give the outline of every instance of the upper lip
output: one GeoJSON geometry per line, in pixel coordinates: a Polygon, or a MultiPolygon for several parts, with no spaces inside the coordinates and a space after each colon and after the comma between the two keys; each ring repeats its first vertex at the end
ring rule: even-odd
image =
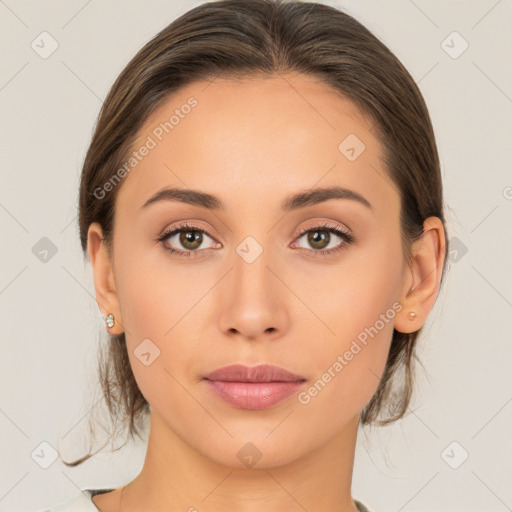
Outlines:
{"type": "Polygon", "coordinates": [[[208,380],[236,382],[283,382],[305,381],[305,377],[295,374],[277,366],[265,364],[251,367],[239,364],[235,364],[219,368],[203,377],[208,380]]]}

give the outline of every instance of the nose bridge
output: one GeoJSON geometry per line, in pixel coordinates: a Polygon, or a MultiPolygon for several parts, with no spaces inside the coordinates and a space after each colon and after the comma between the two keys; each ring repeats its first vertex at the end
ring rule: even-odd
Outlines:
{"type": "Polygon", "coordinates": [[[284,316],[282,290],[274,273],[273,262],[277,261],[270,246],[270,238],[265,235],[257,235],[259,240],[252,236],[247,236],[234,249],[231,260],[231,271],[220,291],[220,326],[223,331],[227,332],[234,329],[245,337],[256,338],[268,331],[281,330],[284,316]]]}
{"type": "Polygon", "coordinates": [[[233,274],[234,285],[237,291],[244,297],[255,298],[261,293],[268,296],[271,288],[275,289],[275,283],[271,283],[275,277],[269,268],[272,264],[273,257],[269,236],[261,234],[256,237],[251,235],[247,236],[236,246],[233,258],[234,271],[233,274]]]}

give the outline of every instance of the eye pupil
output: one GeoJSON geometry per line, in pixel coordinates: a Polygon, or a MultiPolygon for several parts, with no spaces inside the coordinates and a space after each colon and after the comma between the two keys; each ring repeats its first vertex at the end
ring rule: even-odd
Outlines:
{"type": "Polygon", "coordinates": [[[315,230],[317,231],[311,231],[308,235],[308,241],[313,247],[317,247],[317,244],[320,243],[321,247],[319,248],[324,248],[322,247],[326,246],[321,244],[327,240],[327,246],[330,239],[330,233],[327,231],[315,230]]]}
{"type": "Polygon", "coordinates": [[[187,231],[182,231],[180,235],[180,241],[185,247],[190,248],[196,248],[200,246],[201,244],[202,238],[202,234],[198,231],[193,230],[189,230],[187,231]],[[186,243],[190,243],[193,244],[198,241],[200,242],[192,247],[187,247],[186,243]]]}

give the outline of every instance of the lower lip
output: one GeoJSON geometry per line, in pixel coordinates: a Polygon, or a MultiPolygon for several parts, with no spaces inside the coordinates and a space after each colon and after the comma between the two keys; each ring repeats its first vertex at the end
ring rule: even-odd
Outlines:
{"type": "Polygon", "coordinates": [[[290,396],[296,392],[304,383],[304,381],[282,382],[261,382],[253,383],[239,382],[217,381],[206,380],[211,390],[223,399],[223,400],[236,408],[245,409],[259,410],[268,408],[290,396]]]}

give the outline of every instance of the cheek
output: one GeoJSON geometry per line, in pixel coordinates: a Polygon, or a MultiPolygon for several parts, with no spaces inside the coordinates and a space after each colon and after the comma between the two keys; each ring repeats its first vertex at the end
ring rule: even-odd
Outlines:
{"type": "Polygon", "coordinates": [[[400,246],[396,244],[387,245],[382,241],[376,241],[375,247],[346,259],[341,267],[332,267],[329,275],[316,276],[317,286],[309,288],[308,303],[315,304],[318,315],[322,321],[322,326],[315,338],[315,346],[321,348],[311,353],[311,364],[315,370],[315,379],[312,387],[305,391],[299,403],[317,410],[310,416],[320,415],[327,410],[332,410],[332,422],[340,424],[349,416],[357,414],[371,398],[377,389],[386,364],[394,329],[395,317],[402,307],[398,301],[401,284],[402,272],[400,246]],[[324,283],[323,289],[318,283],[324,283]]]}
{"type": "Polygon", "coordinates": [[[158,407],[159,402],[163,400],[166,408],[182,400],[190,400],[179,385],[194,372],[192,366],[199,336],[197,316],[206,314],[202,308],[209,302],[200,300],[211,285],[211,277],[195,274],[193,265],[177,265],[170,260],[161,248],[142,248],[126,252],[126,247],[137,247],[136,243],[120,236],[116,246],[117,251],[115,259],[116,286],[126,334],[127,349],[134,375],[140,390],[151,405],[158,407]]]}
{"type": "Polygon", "coordinates": [[[311,363],[317,371],[308,388],[298,395],[299,411],[302,410],[301,421],[304,429],[313,429],[320,438],[325,438],[333,435],[354,416],[358,415],[375,393],[384,370],[393,334],[393,321],[391,312],[389,323],[379,320],[368,326],[362,327],[356,336],[345,335],[341,329],[342,335],[321,350],[315,352],[311,363]]]}
{"type": "MultiPolygon", "coordinates": [[[[297,295],[306,298],[306,303],[314,315],[310,314],[299,304],[297,311],[297,324],[315,334],[315,346],[324,347],[322,353],[331,357],[348,349],[352,340],[360,339],[363,345],[368,340],[388,339],[392,335],[395,317],[401,306],[398,301],[402,284],[403,269],[400,248],[398,240],[391,244],[386,243],[385,236],[379,239],[374,238],[372,244],[352,250],[348,250],[337,265],[313,266],[302,268],[294,273],[284,273],[286,282],[295,290],[297,295]]],[[[386,351],[377,349],[374,357],[381,358],[386,356],[386,351]]],[[[324,368],[328,360],[319,354],[314,357],[320,356],[324,368]]],[[[372,350],[365,350],[368,358],[372,354],[372,350]]]]}
{"type": "Polygon", "coordinates": [[[379,373],[377,374],[369,367],[375,364],[373,357],[380,361],[385,358],[378,357],[376,348],[372,347],[362,351],[349,362],[333,361],[304,392],[298,395],[297,415],[300,419],[301,428],[306,432],[314,432],[317,439],[328,439],[335,435],[355,417],[359,415],[362,410],[377,390],[380,372],[380,368],[375,368],[379,373]]]}
{"type": "Polygon", "coordinates": [[[176,264],[176,258],[167,253],[163,247],[147,240],[143,240],[143,234],[138,234],[139,240],[134,234],[122,233],[120,228],[120,233],[116,242],[115,266],[116,284],[121,310],[126,329],[133,340],[151,338],[165,342],[172,334],[174,326],[181,321],[205,292],[207,287],[194,273],[194,265],[176,264]]]}

